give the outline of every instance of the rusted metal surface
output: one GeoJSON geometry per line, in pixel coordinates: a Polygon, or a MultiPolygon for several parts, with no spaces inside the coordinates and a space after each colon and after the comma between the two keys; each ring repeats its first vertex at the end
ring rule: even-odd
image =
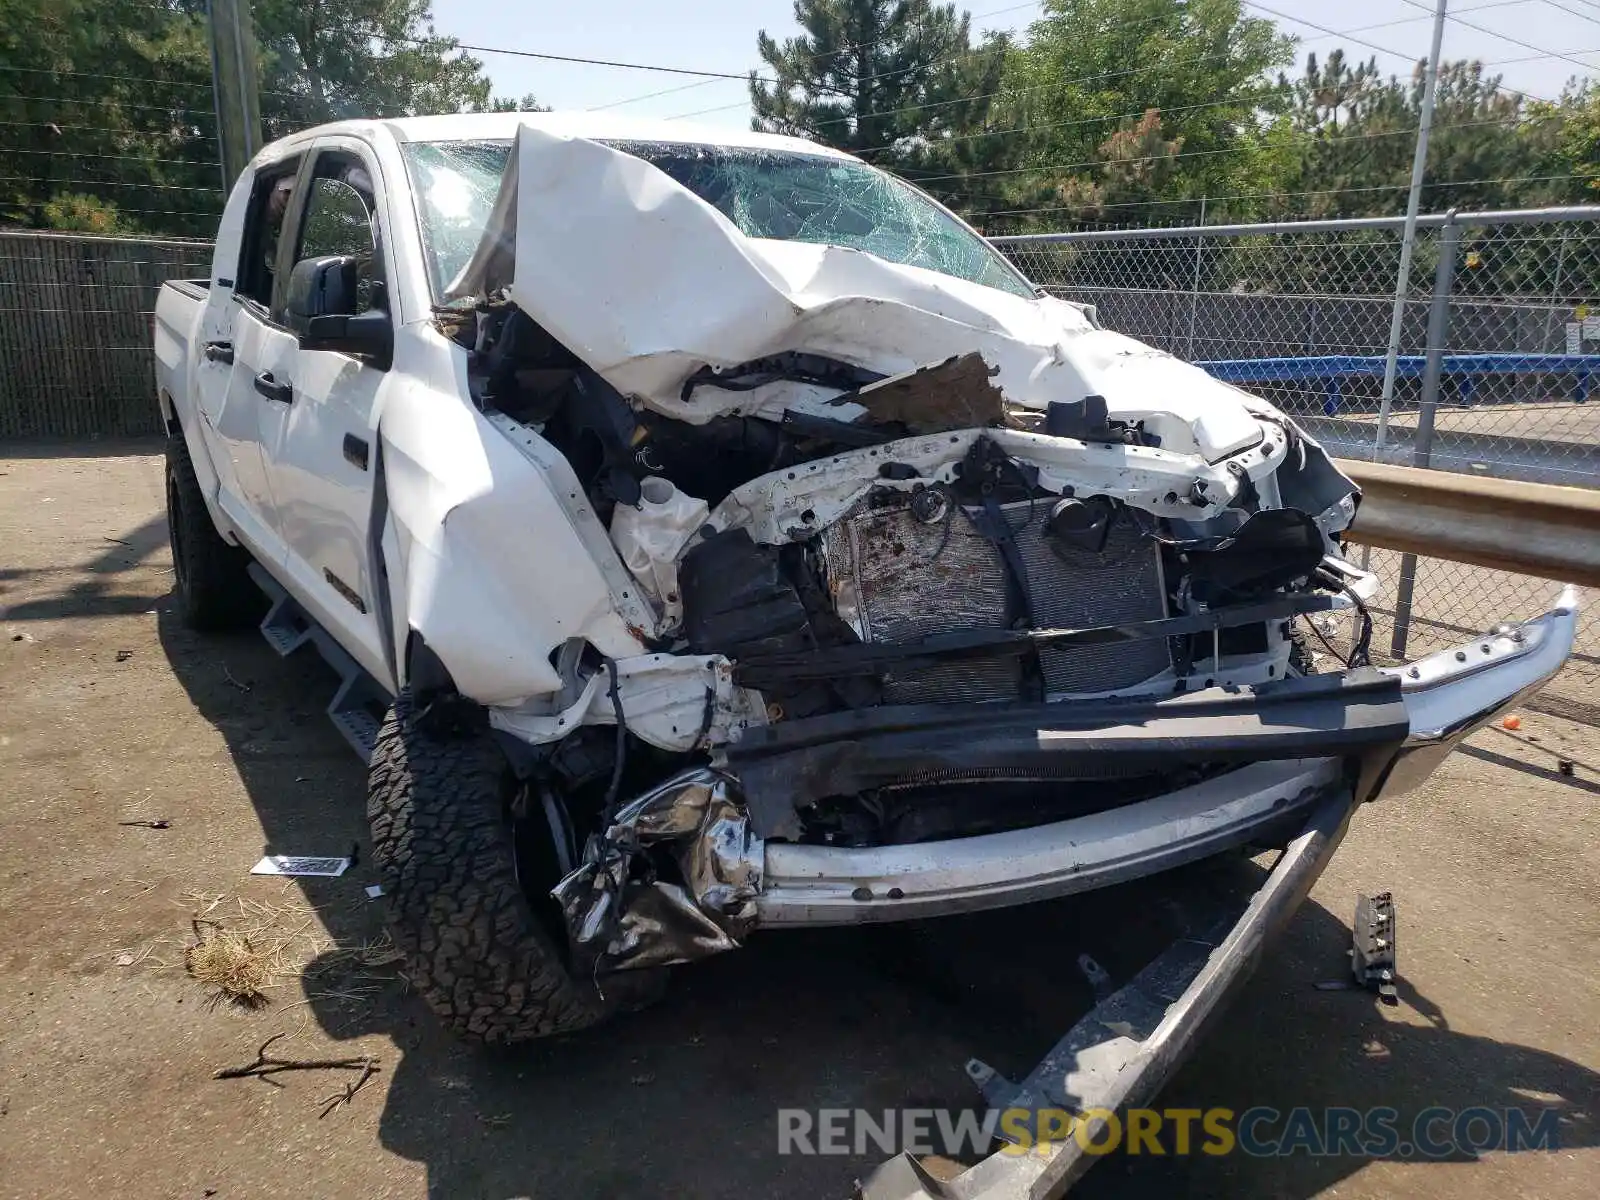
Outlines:
{"type": "Polygon", "coordinates": [[[1336,464],[1362,488],[1363,498],[1347,537],[1355,543],[1590,586],[1600,586],[1600,490],[1511,481],[1418,468],[1340,459],[1336,464]]]}

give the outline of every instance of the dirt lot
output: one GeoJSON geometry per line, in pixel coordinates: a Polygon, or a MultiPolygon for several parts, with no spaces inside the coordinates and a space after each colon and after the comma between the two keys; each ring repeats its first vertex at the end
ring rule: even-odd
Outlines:
{"type": "MultiPolygon", "coordinates": [[[[343,853],[363,842],[363,772],[321,714],[330,677],[313,659],[278,660],[258,637],[195,637],[173,623],[158,448],[0,447],[0,1197],[380,1197],[645,1196],[843,1198],[873,1159],[778,1157],[775,1110],[784,1107],[974,1106],[961,1064],[972,1054],[1020,1074],[1075,1017],[1086,997],[1071,963],[1086,949],[1120,975],[1139,965],[1161,897],[1149,887],[985,917],[882,930],[776,935],[679,975],[663,1005],[600,1031],[514,1052],[477,1053],[446,1040],[387,964],[366,863],[341,879],[287,883],[246,874],[261,853],[343,853]],[[305,964],[254,1011],[213,1004],[180,965],[195,913],[251,929],[290,965],[305,964]],[[348,1104],[317,1115],[348,1077],[321,1072],[216,1082],[214,1069],[248,1062],[264,1038],[282,1032],[277,1048],[293,1056],[375,1055],[382,1069],[348,1104]],[[118,823],[165,819],[165,830],[118,823]]],[[[1562,1149],[1420,1163],[1333,1158],[1117,1159],[1095,1169],[1084,1196],[1593,1197],[1600,1178],[1600,735],[1559,715],[1530,710],[1518,735],[1487,729],[1423,793],[1367,811],[1272,957],[1165,1097],[1167,1105],[1395,1106],[1405,1119],[1428,1105],[1553,1108],[1560,1113],[1562,1149]],[[1341,971],[1355,893],[1387,887],[1399,897],[1404,1003],[1386,1009],[1364,993],[1315,989],[1341,971]],[[1558,755],[1578,763],[1572,778],[1557,773],[1558,755]]],[[[1248,883],[1256,866],[1214,868],[1248,883]]]]}

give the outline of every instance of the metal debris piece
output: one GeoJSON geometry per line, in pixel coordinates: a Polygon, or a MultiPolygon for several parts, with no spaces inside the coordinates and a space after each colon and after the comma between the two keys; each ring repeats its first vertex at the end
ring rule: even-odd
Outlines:
{"type": "Polygon", "coordinates": [[[731,780],[714,770],[699,768],[684,772],[622,807],[603,835],[591,836],[581,864],[551,889],[563,912],[573,949],[595,973],[677,964],[738,947],[754,922],[763,853],[760,840],[753,836],[731,780]],[[658,874],[662,865],[675,866],[682,882],[658,874]],[[668,856],[665,864],[650,851],[659,850],[668,856]]]}
{"type": "Polygon", "coordinates": [[[1397,972],[1396,943],[1396,914],[1391,892],[1358,897],[1353,928],[1352,969],[1356,981],[1363,986],[1375,990],[1386,1004],[1399,1004],[1395,983],[1397,972]]]}
{"type": "Polygon", "coordinates": [[[165,819],[138,819],[134,820],[122,820],[118,822],[119,826],[148,828],[155,830],[163,830],[170,827],[170,822],[165,819]]]}
{"type": "Polygon", "coordinates": [[[852,403],[864,406],[875,423],[895,422],[904,425],[913,435],[995,425],[1005,417],[1004,396],[991,380],[996,371],[975,351],[881,380],[837,397],[833,403],[852,403]]]}

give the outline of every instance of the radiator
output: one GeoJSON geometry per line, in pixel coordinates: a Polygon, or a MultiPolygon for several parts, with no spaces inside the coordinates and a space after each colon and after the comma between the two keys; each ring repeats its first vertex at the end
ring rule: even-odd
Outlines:
{"type": "MultiPolygon", "coordinates": [[[[957,508],[946,521],[926,524],[915,519],[906,507],[870,508],[864,502],[823,534],[822,553],[830,591],[838,612],[867,642],[902,643],[937,633],[1004,626],[1008,580],[1000,552],[974,525],[982,510],[957,508]]],[[[1162,618],[1167,615],[1158,546],[1125,522],[1116,523],[1102,553],[1070,552],[1065,560],[1041,536],[1050,500],[1001,506],[1027,574],[1034,627],[1076,628],[1162,618]]],[[[1086,647],[1044,649],[1039,660],[1049,694],[1111,692],[1141,683],[1171,666],[1166,641],[1155,640],[1086,647]]],[[[931,667],[910,667],[884,678],[885,699],[893,703],[968,702],[1016,698],[1020,692],[1022,661],[1010,658],[954,661],[931,667]]]]}

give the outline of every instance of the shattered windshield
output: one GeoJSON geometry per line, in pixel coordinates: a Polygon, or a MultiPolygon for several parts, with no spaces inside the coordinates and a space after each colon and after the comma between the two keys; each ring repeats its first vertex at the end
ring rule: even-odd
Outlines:
{"type": "Polygon", "coordinates": [[[485,232],[510,151],[510,141],[407,142],[402,149],[409,173],[434,297],[438,298],[470,260],[485,232]]]}
{"type": "MultiPolygon", "coordinates": [[[[1026,297],[1036,295],[1031,285],[982,238],[924,194],[888,173],[852,160],[796,152],[683,143],[608,141],[608,145],[651,163],[718,210],[748,237],[829,244],[865,251],[892,262],[924,268],[1026,297]]],[[[469,261],[486,227],[510,150],[510,140],[408,143],[404,147],[435,296],[439,295],[469,261]]]]}
{"type": "Polygon", "coordinates": [[[714,207],[749,237],[830,244],[865,251],[891,262],[924,268],[1031,298],[1035,291],[997,251],[926,195],[890,174],[853,160],[786,151],[676,143],[610,142],[614,147],[648,161],[714,207]]]}

